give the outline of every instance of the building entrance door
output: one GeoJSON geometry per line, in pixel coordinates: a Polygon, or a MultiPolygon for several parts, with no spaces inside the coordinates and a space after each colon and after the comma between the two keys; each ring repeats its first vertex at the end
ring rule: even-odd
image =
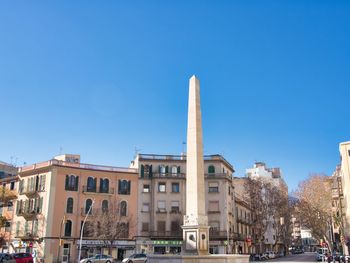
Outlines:
{"type": "Polygon", "coordinates": [[[70,244],[64,244],[64,245],[62,253],[62,263],[68,263],[70,258],[70,244]]]}

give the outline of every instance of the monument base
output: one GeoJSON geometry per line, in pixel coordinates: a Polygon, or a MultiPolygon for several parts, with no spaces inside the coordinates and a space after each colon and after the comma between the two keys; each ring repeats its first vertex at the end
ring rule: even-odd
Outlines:
{"type": "Polygon", "coordinates": [[[214,254],[210,255],[148,255],[147,263],[214,263],[212,262],[219,263],[248,263],[249,261],[249,255],[233,254],[229,255],[223,254],[214,254]]]}

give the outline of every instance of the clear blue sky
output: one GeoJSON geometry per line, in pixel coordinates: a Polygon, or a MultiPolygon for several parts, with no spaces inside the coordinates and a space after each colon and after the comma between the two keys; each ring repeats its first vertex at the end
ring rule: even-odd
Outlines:
{"type": "Polygon", "coordinates": [[[339,162],[338,143],[350,140],[350,1],[297,1],[241,1],[0,1],[0,110],[1,116],[0,143],[0,160],[10,162],[11,155],[17,158],[17,165],[44,161],[59,153],[62,146],[64,153],[80,153],[84,162],[128,167],[137,146],[143,153],[180,154],[186,134],[188,80],[194,73],[201,80],[201,91],[205,154],[221,154],[235,166],[238,177],[256,161],[264,161],[271,167],[281,167],[290,188],[295,188],[298,182],[313,172],[323,172],[330,174],[339,162]]]}

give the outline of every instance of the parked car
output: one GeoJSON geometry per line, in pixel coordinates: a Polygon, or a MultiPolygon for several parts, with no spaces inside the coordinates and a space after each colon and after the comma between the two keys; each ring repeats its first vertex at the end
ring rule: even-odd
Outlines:
{"type": "Polygon", "coordinates": [[[277,257],[277,254],[273,251],[267,251],[266,253],[269,259],[273,259],[277,257]]]}
{"type": "Polygon", "coordinates": [[[0,262],[3,263],[16,263],[16,261],[13,257],[13,256],[7,253],[0,253],[0,262]]]}
{"type": "Polygon", "coordinates": [[[140,262],[145,263],[147,262],[147,258],[146,254],[132,254],[132,255],[128,257],[123,259],[122,262],[123,263],[136,263],[140,262]]]}
{"type": "Polygon", "coordinates": [[[112,263],[117,261],[111,256],[102,254],[96,254],[95,256],[87,258],[81,260],[80,263],[112,263]]]}
{"type": "Polygon", "coordinates": [[[13,257],[16,261],[16,263],[33,263],[33,258],[31,254],[29,253],[15,253],[11,255],[13,256],[13,257]]]}
{"type": "Polygon", "coordinates": [[[324,262],[326,258],[325,254],[323,254],[318,252],[317,251],[315,255],[315,259],[316,261],[320,261],[324,262]]]}

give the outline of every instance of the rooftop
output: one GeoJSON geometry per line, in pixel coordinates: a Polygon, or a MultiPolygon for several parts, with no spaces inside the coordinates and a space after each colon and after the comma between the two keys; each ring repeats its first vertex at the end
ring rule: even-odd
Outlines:
{"type": "MultiPolygon", "coordinates": [[[[168,155],[150,154],[138,154],[138,158],[140,159],[147,160],[153,160],[160,161],[158,160],[171,161],[184,161],[186,160],[186,156],[185,154],[179,155],[168,155]]],[[[204,155],[203,157],[204,161],[222,161],[234,171],[234,169],[232,165],[222,156],[218,154],[214,154],[216,155],[204,155]]]]}
{"type": "Polygon", "coordinates": [[[20,173],[30,171],[41,168],[44,168],[52,166],[57,166],[74,168],[90,170],[102,171],[113,172],[134,173],[138,173],[138,170],[133,168],[118,167],[99,165],[89,164],[70,162],[53,159],[48,161],[33,164],[28,166],[20,167],[18,172],[20,173]]]}

